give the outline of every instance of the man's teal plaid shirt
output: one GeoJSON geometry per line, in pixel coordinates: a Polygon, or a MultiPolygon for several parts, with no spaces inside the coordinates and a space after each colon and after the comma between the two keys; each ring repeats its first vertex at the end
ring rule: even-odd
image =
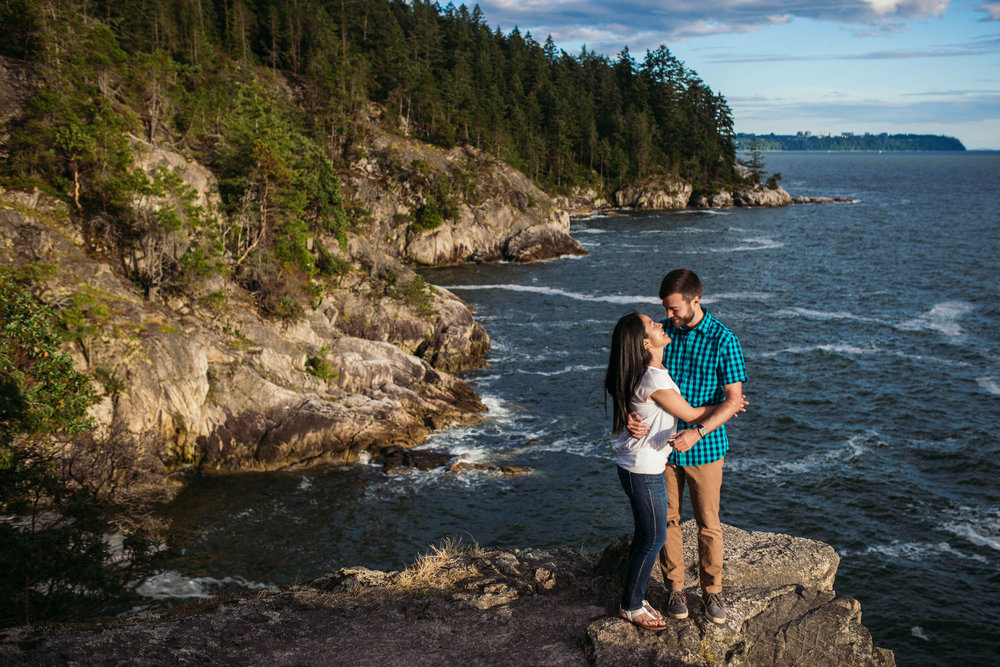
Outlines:
{"type": "MultiPolygon", "coordinates": [[[[724,385],[736,382],[744,382],[748,380],[741,346],[736,336],[706,311],[701,322],[691,329],[675,328],[668,318],[662,322],[664,329],[673,341],[665,348],[664,363],[674,381],[678,384],[681,394],[690,405],[697,407],[720,403],[725,399],[724,385]]],[[[709,433],[687,452],[673,452],[668,461],[680,466],[701,465],[718,460],[728,452],[729,446],[725,425],[709,433]]],[[[690,428],[691,424],[678,420],[678,430],[690,428]]]]}

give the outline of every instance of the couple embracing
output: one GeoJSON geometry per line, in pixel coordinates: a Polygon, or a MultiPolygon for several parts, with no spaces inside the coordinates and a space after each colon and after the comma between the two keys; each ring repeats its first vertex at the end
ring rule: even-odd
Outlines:
{"type": "Polygon", "coordinates": [[[702,282],[690,269],[677,269],[665,275],[658,293],[668,316],[661,324],[636,311],[621,317],[614,330],[604,387],[613,400],[613,429],[619,478],[631,505],[635,526],[619,614],[640,627],[657,630],[667,627],[665,617],[645,600],[646,585],[658,558],[669,593],[666,612],[674,620],[688,617],[680,518],[684,486],[688,486],[697,527],[701,598],[706,617],[716,623],[725,623],[726,613],[722,597],[723,545],[719,512],[723,462],[729,446],[724,424],[746,407],[741,385],[747,378],[741,347],[736,336],[701,307],[702,282]]]}

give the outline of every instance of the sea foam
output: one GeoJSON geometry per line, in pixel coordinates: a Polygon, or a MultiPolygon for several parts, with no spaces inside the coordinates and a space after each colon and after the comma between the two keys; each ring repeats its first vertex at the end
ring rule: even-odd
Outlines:
{"type": "Polygon", "coordinates": [[[217,593],[219,589],[225,586],[236,586],[252,590],[267,589],[271,587],[266,584],[250,581],[238,576],[231,576],[220,579],[209,577],[201,577],[189,578],[176,571],[166,571],[145,579],[135,590],[141,596],[154,599],[189,598],[204,598],[211,597],[217,593]]]}
{"type": "Polygon", "coordinates": [[[576,300],[592,302],[603,302],[626,305],[643,303],[661,305],[661,301],[653,295],[643,296],[609,295],[591,295],[543,286],[508,284],[490,284],[486,285],[456,285],[448,286],[448,290],[500,290],[530,293],[562,297],[576,300]]]}
{"type": "Polygon", "coordinates": [[[1000,509],[991,509],[975,508],[964,506],[952,511],[953,519],[944,523],[943,527],[950,532],[978,546],[987,547],[996,551],[1000,551],[1000,509]]]}
{"type": "Polygon", "coordinates": [[[1000,396],[1000,382],[996,376],[986,376],[975,379],[978,385],[989,394],[1000,396]]]}
{"type": "Polygon", "coordinates": [[[908,331],[916,331],[925,330],[939,332],[957,343],[964,339],[965,333],[957,320],[973,311],[973,307],[970,303],[959,301],[948,301],[937,304],[929,311],[915,318],[897,324],[896,328],[908,331]]]}

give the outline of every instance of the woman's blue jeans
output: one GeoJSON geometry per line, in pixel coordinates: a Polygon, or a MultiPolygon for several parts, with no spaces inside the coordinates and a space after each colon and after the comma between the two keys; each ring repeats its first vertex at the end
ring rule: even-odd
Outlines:
{"type": "Polygon", "coordinates": [[[665,483],[663,474],[637,474],[618,467],[619,479],[629,499],[634,519],[635,529],[630,550],[624,591],[622,595],[621,608],[632,612],[641,607],[645,596],[648,581],[660,551],[666,539],[666,525],[667,501],[665,483]]]}

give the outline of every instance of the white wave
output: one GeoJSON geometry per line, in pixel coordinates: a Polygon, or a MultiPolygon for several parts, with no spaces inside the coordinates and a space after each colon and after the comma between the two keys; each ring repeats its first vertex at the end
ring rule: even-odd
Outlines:
{"type": "Polygon", "coordinates": [[[584,228],[576,228],[572,229],[572,234],[603,234],[608,233],[608,230],[596,228],[586,227],[584,228]]]}
{"type": "Polygon", "coordinates": [[[731,215],[731,212],[714,209],[684,209],[675,212],[671,215],[715,215],[722,216],[731,215]]]}
{"type": "Polygon", "coordinates": [[[518,373],[548,377],[561,375],[569,373],[576,373],[604,369],[604,366],[573,365],[561,369],[549,372],[539,371],[529,371],[521,369],[516,370],[518,373]]]}
{"type": "Polygon", "coordinates": [[[785,317],[790,316],[826,320],[844,320],[867,321],[879,321],[871,318],[864,318],[849,312],[843,311],[839,311],[829,312],[796,307],[789,308],[777,311],[774,315],[780,317],[785,317]]]}
{"type": "Polygon", "coordinates": [[[769,238],[763,237],[740,239],[741,245],[721,247],[717,248],[708,248],[701,250],[694,250],[682,251],[682,254],[726,253],[737,252],[767,250],[781,248],[785,246],[784,242],[775,241],[769,238]]]}
{"type": "Polygon", "coordinates": [[[988,393],[995,395],[1000,395],[1000,382],[996,376],[984,376],[976,379],[977,384],[988,393]]]}
{"type": "Polygon", "coordinates": [[[854,434],[833,449],[814,452],[794,460],[784,460],[772,462],[765,466],[755,465],[744,465],[739,457],[726,462],[727,469],[731,468],[735,471],[746,472],[752,475],[768,479],[785,477],[790,474],[799,475],[812,473],[818,469],[836,468],[847,462],[855,461],[863,457],[870,451],[873,433],[854,434]]]}
{"type": "Polygon", "coordinates": [[[313,487],[313,483],[311,479],[307,476],[303,476],[297,486],[298,490],[304,491],[309,489],[313,487]]]}
{"type": "Polygon", "coordinates": [[[487,285],[457,285],[449,286],[448,289],[455,290],[500,290],[531,293],[569,298],[576,300],[592,302],[602,302],[618,304],[628,304],[647,303],[661,305],[659,299],[654,296],[598,295],[591,295],[543,286],[508,284],[489,284],[487,285]]]}
{"type": "Polygon", "coordinates": [[[921,639],[925,641],[931,641],[925,630],[919,626],[915,626],[911,628],[911,635],[916,638],[921,639]]]}
{"type": "Polygon", "coordinates": [[[719,300],[737,300],[741,301],[750,300],[767,300],[775,297],[775,293],[748,291],[744,292],[727,292],[717,293],[710,296],[702,297],[702,304],[711,304],[719,300]]]}
{"type": "Polygon", "coordinates": [[[879,348],[874,346],[864,347],[855,346],[844,344],[822,344],[810,346],[794,346],[778,351],[762,353],[760,356],[766,358],[773,358],[780,355],[791,354],[807,354],[818,351],[842,354],[853,356],[859,356],[885,353],[879,348]]]}
{"type": "Polygon", "coordinates": [[[899,558],[916,562],[925,561],[932,558],[959,558],[981,562],[986,562],[985,558],[977,554],[966,554],[956,549],[946,542],[901,542],[894,539],[891,543],[887,544],[869,546],[863,550],[852,552],[848,550],[838,551],[842,558],[857,556],[873,556],[899,558]]]}
{"type": "Polygon", "coordinates": [[[950,532],[978,546],[987,547],[1000,552],[1000,510],[965,507],[964,506],[952,512],[954,516],[953,520],[944,523],[943,527],[950,532]]]}
{"type": "Polygon", "coordinates": [[[135,590],[141,596],[154,599],[185,598],[203,598],[212,597],[219,588],[228,585],[236,585],[243,588],[254,590],[272,588],[266,584],[250,581],[238,576],[225,577],[221,579],[210,577],[189,578],[175,571],[166,571],[145,579],[135,590]]]}
{"type": "Polygon", "coordinates": [[[968,361],[956,360],[909,353],[899,351],[895,351],[891,354],[899,358],[921,362],[923,364],[935,366],[967,367],[971,365],[968,361]]]}
{"type": "Polygon", "coordinates": [[[937,304],[929,311],[913,319],[897,324],[896,328],[908,331],[916,331],[925,330],[938,332],[956,341],[964,339],[965,333],[957,320],[973,311],[973,307],[971,303],[960,301],[948,301],[937,304]]]}
{"type": "MultiPolygon", "coordinates": [[[[649,229],[638,232],[638,235],[642,236],[647,235],[672,235],[680,233],[706,233],[716,231],[708,227],[684,226],[686,227],[670,228],[665,228],[649,229]]],[[[641,247],[645,246],[637,246],[641,247]]]]}

